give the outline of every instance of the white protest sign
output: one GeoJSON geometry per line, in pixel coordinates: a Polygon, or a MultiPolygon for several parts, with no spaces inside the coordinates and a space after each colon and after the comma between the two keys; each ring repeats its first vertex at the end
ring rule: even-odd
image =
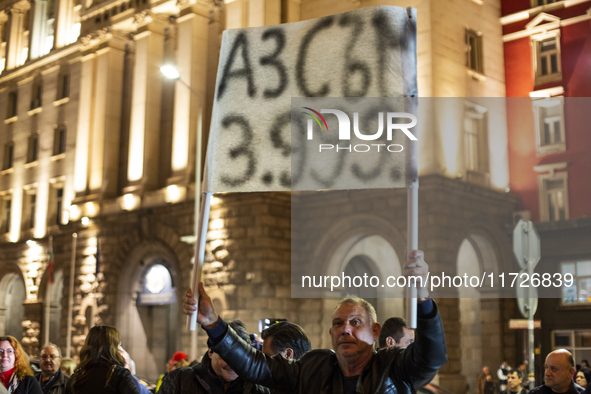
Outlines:
{"type": "MultiPolygon", "coordinates": [[[[364,8],[338,15],[311,20],[268,27],[227,30],[223,36],[208,147],[205,192],[243,192],[291,190],[292,174],[291,97],[401,97],[416,96],[416,10],[390,6],[364,8]]],[[[414,112],[412,104],[391,110],[392,113],[414,112]]],[[[352,176],[346,172],[340,172],[342,177],[352,176]]],[[[320,186],[306,186],[314,189],[327,188],[320,186]]],[[[331,174],[320,174],[319,178],[325,178],[331,174]]],[[[407,124],[413,120],[408,118],[402,121],[407,124]]]]}

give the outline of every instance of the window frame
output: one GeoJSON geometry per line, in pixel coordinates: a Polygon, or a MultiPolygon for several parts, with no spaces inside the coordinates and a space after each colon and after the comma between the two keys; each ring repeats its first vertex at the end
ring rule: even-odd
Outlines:
{"type": "Polygon", "coordinates": [[[27,164],[37,162],[39,158],[39,142],[40,136],[38,132],[33,132],[29,137],[28,143],[27,158],[27,164]]]}
{"type": "Polygon", "coordinates": [[[462,131],[464,143],[464,167],[466,170],[468,181],[472,181],[479,184],[488,185],[489,181],[490,167],[488,132],[488,108],[470,101],[465,100],[464,113],[462,131]],[[478,120],[479,127],[475,134],[466,129],[466,122],[469,118],[478,120]],[[469,163],[473,146],[471,140],[470,135],[475,136],[476,140],[476,147],[474,167],[469,163]]]}
{"type": "Polygon", "coordinates": [[[565,97],[549,97],[547,98],[537,99],[532,102],[534,117],[534,124],[536,132],[536,137],[537,155],[541,156],[552,153],[562,152],[566,150],[566,132],[564,110],[565,97]],[[545,143],[545,131],[541,126],[542,108],[550,108],[555,106],[559,106],[559,115],[555,116],[559,121],[561,141],[549,144],[545,143]]]}
{"type": "MultiPolygon", "coordinates": [[[[587,275],[577,275],[577,263],[587,263],[591,265],[591,259],[583,259],[581,260],[569,260],[560,262],[561,274],[563,271],[563,266],[566,264],[575,264],[575,272],[574,276],[575,284],[577,287],[577,292],[579,289],[579,280],[588,279],[586,280],[591,281],[591,274],[587,275]]],[[[572,302],[565,302],[565,297],[563,291],[561,298],[561,305],[564,306],[585,305],[591,307],[591,295],[588,294],[587,301],[580,301],[579,294],[578,292],[575,296],[576,301],[572,302]]],[[[564,285],[562,289],[564,291],[564,285]]]]}
{"type": "Polygon", "coordinates": [[[476,72],[480,74],[484,75],[484,61],[483,40],[483,36],[481,32],[470,29],[466,29],[465,32],[466,58],[466,65],[469,70],[476,72]],[[470,38],[474,38],[476,41],[476,48],[473,48],[470,38]],[[473,62],[472,57],[473,49],[475,52],[476,64],[472,64],[473,62]]]}
{"type": "Polygon", "coordinates": [[[2,171],[12,169],[14,166],[14,145],[15,147],[14,141],[9,141],[5,143],[4,149],[4,153],[2,171]]]}
{"type": "Polygon", "coordinates": [[[0,224],[0,234],[9,234],[12,229],[12,196],[11,193],[0,196],[1,208],[0,206],[1,211],[0,224]]]}
{"type": "Polygon", "coordinates": [[[538,179],[540,220],[542,222],[550,222],[549,197],[549,192],[546,188],[546,182],[552,180],[563,180],[563,186],[564,200],[565,204],[564,209],[565,215],[564,219],[554,220],[551,222],[568,220],[569,218],[569,210],[568,187],[568,171],[563,171],[557,172],[551,171],[553,172],[538,175],[538,179]]]}
{"type": "Polygon", "coordinates": [[[537,86],[551,82],[562,81],[561,42],[560,44],[561,33],[559,28],[554,30],[531,36],[533,63],[534,85],[537,86]],[[541,44],[550,39],[554,39],[556,44],[557,70],[555,73],[550,73],[542,76],[542,57],[541,44]]]}
{"type": "Polygon", "coordinates": [[[67,145],[67,124],[62,124],[56,126],[54,130],[54,136],[53,151],[52,156],[56,156],[61,155],[66,153],[67,145]],[[63,132],[63,138],[61,137],[63,132]]]}

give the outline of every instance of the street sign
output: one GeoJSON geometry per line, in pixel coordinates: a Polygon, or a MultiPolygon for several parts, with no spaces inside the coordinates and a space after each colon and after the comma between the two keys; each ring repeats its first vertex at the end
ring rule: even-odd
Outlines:
{"type": "Polygon", "coordinates": [[[530,288],[517,286],[516,290],[517,296],[517,302],[522,315],[526,319],[530,317],[530,310],[532,318],[537,309],[538,303],[538,292],[537,288],[533,287],[530,288]]]}
{"type": "MultiPolygon", "coordinates": [[[[509,328],[512,329],[528,329],[529,327],[529,321],[531,320],[525,319],[510,319],[509,322],[509,328]]],[[[534,320],[533,323],[533,328],[536,329],[541,329],[541,320],[534,320]]]]}
{"type": "Polygon", "coordinates": [[[536,266],[540,259],[541,254],[540,249],[540,238],[534,225],[533,222],[520,219],[513,232],[513,250],[520,267],[525,270],[528,268],[528,262],[531,262],[532,266],[532,270],[536,266]]]}

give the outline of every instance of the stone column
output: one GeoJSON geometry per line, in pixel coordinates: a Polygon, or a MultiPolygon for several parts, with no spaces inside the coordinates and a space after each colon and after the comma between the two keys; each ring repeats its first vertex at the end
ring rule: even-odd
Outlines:
{"type": "MultiPolygon", "coordinates": [[[[133,84],[128,165],[128,187],[124,190],[128,192],[139,191],[154,189],[157,185],[158,179],[158,151],[159,145],[162,80],[160,69],[163,63],[164,45],[164,34],[168,21],[146,11],[135,16],[135,22],[138,27],[135,37],[136,45],[135,63],[133,84]]],[[[183,51],[179,47],[179,52],[183,51]]]]}
{"type": "Polygon", "coordinates": [[[281,23],[281,0],[249,0],[248,4],[249,10],[248,27],[256,27],[272,25],[281,23]]]}
{"type": "Polygon", "coordinates": [[[94,115],[92,127],[92,153],[90,161],[89,182],[89,189],[91,193],[101,194],[106,197],[114,197],[117,193],[117,183],[120,134],[121,122],[121,111],[125,46],[127,39],[123,34],[113,31],[104,31],[100,38],[101,42],[96,53],[96,67],[94,89],[94,115]]]}
{"type": "Polygon", "coordinates": [[[26,41],[24,35],[24,19],[26,12],[30,7],[30,4],[26,1],[22,1],[15,4],[11,9],[10,26],[7,45],[7,52],[6,69],[11,69],[21,64],[20,59],[22,50],[25,48],[26,41]]]}
{"type": "MultiPolygon", "coordinates": [[[[80,89],[80,103],[84,104],[78,106],[79,113],[77,127],[75,154],[74,183],[74,189],[78,197],[86,194],[88,183],[88,166],[90,150],[90,140],[91,126],[93,119],[93,89],[94,75],[96,64],[96,54],[94,52],[86,54],[82,57],[80,89]]],[[[82,42],[88,44],[86,37],[82,42]]]]}
{"type": "MultiPolygon", "coordinates": [[[[177,183],[186,184],[191,181],[191,173],[195,163],[196,133],[198,127],[202,127],[200,115],[204,113],[207,84],[208,36],[210,5],[203,1],[181,3],[181,16],[177,19],[178,27],[177,40],[178,44],[176,64],[180,77],[176,84],[175,91],[175,103],[173,125],[171,176],[168,181],[169,184],[177,183]]],[[[198,144],[200,149],[203,143],[201,140],[198,144]]]]}
{"type": "Polygon", "coordinates": [[[31,30],[29,57],[31,59],[35,59],[45,54],[45,42],[47,34],[47,0],[35,0],[33,10],[33,24],[31,30]]]}
{"type": "MultiPolygon", "coordinates": [[[[0,73],[3,71],[6,66],[6,55],[7,57],[6,48],[6,42],[0,42],[0,73]]],[[[4,11],[0,11],[0,31],[3,31],[8,20],[8,16],[4,11]]]]}
{"type": "Polygon", "coordinates": [[[116,196],[120,132],[124,58],[125,52],[126,37],[119,33],[108,30],[99,31],[98,38],[90,39],[85,39],[89,46],[98,45],[98,49],[82,57],[82,65],[80,95],[80,102],[85,104],[79,107],[76,150],[74,187],[78,198],[89,193],[111,197],[116,196]]]}
{"type": "Polygon", "coordinates": [[[57,0],[56,17],[56,23],[54,45],[57,49],[70,43],[70,39],[69,35],[74,23],[74,4],[72,0],[57,0]]]}

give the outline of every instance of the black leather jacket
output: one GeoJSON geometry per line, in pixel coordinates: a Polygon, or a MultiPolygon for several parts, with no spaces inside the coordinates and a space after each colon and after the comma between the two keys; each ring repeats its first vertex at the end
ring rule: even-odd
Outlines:
{"type": "MultiPolygon", "coordinates": [[[[285,393],[316,394],[343,394],[343,375],[337,361],[336,354],[331,350],[316,350],[308,352],[298,361],[286,360],[279,356],[269,357],[254,349],[238,337],[229,326],[226,332],[219,342],[212,347],[244,380],[251,381],[285,393]]],[[[374,354],[357,381],[356,393],[371,394],[411,394],[412,390],[419,388],[431,381],[441,366],[447,362],[445,339],[442,322],[435,304],[433,311],[428,315],[418,319],[418,328],[415,334],[415,342],[406,349],[398,348],[382,349],[374,354]]]]}
{"type": "Polygon", "coordinates": [[[266,388],[249,382],[245,382],[239,378],[234,381],[226,388],[222,379],[215,374],[211,367],[211,361],[207,352],[203,357],[202,362],[195,365],[174,370],[165,376],[157,394],[221,394],[225,393],[230,394],[267,394],[270,392],[266,388]]]}

